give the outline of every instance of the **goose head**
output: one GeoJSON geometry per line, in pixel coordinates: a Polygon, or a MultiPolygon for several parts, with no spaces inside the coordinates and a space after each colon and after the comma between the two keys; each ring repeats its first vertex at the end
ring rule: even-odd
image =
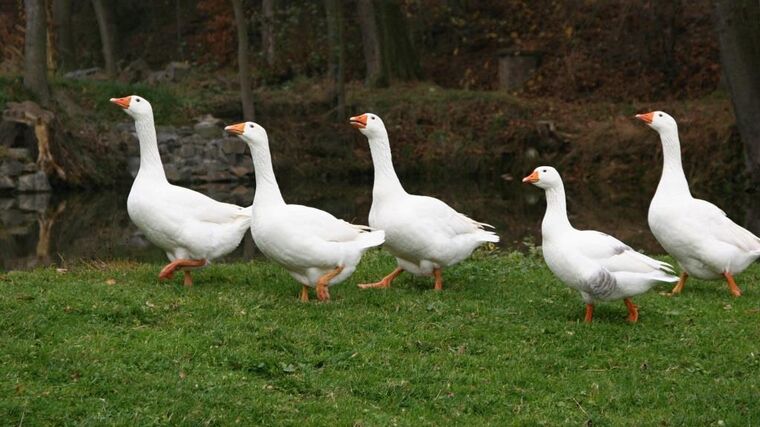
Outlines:
{"type": "Polygon", "coordinates": [[[134,118],[137,119],[141,117],[152,116],[153,114],[151,104],[143,98],[136,95],[119,98],[111,98],[110,101],[123,109],[128,114],[134,118]]]}
{"type": "Polygon", "coordinates": [[[562,185],[562,181],[559,172],[554,168],[550,166],[539,166],[529,175],[523,178],[521,182],[532,184],[543,189],[547,189],[562,185]]]}
{"type": "Polygon", "coordinates": [[[264,144],[268,144],[268,138],[265,129],[259,124],[250,121],[248,122],[243,122],[231,125],[225,127],[225,131],[230,134],[236,135],[251,147],[264,144]]]}
{"type": "Polygon", "coordinates": [[[363,134],[369,138],[383,135],[386,131],[383,121],[379,116],[371,113],[365,113],[365,114],[354,116],[349,119],[349,123],[363,134]]]}
{"type": "Polygon", "coordinates": [[[671,131],[677,132],[677,124],[674,118],[665,112],[659,111],[648,112],[650,113],[638,114],[635,117],[645,123],[650,127],[660,133],[671,131]]]}

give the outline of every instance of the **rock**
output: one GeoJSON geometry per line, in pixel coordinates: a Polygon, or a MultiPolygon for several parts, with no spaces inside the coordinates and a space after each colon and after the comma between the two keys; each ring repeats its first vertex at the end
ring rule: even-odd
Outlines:
{"type": "MultiPolygon", "coordinates": [[[[135,128],[134,123],[130,121],[131,122],[126,122],[114,124],[111,124],[116,131],[121,132],[130,133],[134,134],[135,130],[135,128]]],[[[136,140],[136,135],[135,138],[136,140]]]]}
{"type": "Polygon", "coordinates": [[[94,67],[90,68],[77,70],[72,71],[64,74],[63,77],[67,79],[73,79],[77,80],[84,79],[90,79],[97,76],[102,70],[98,67],[94,67]]]}
{"type": "Polygon", "coordinates": [[[0,191],[7,190],[11,190],[15,188],[15,183],[13,179],[7,176],[1,176],[0,174],[0,191]]]}
{"type": "Polygon", "coordinates": [[[201,179],[208,182],[223,182],[232,180],[230,174],[226,171],[210,171],[201,177],[201,179]]]}
{"type": "Polygon", "coordinates": [[[8,157],[21,161],[33,160],[31,157],[30,150],[27,148],[7,148],[6,150],[8,157]]]}
{"type": "Polygon", "coordinates": [[[221,143],[221,147],[222,151],[226,154],[243,154],[246,149],[246,144],[237,138],[226,138],[221,143]]]}
{"type": "Polygon", "coordinates": [[[171,79],[171,77],[166,71],[162,70],[160,71],[152,72],[148,75],[147,82],[148,84],[155,85],[155,84],[169,82],[171,79]]]}
{"type": "Polygon", "coordinates": [[[47,209],[49,205],[51,196],[50,193],[37,193],[35,194],[24,194],[18,195],[18,205],[20,210],[40,213],[44,213],[47,209]]]}
{"type": "Polygon", "coordinates": [[[6,211],[12,209],[10,208],[14,205],[15,199],[11,198],[1,198],[0,201],[0,212],[6,211]]]}
{"type": "Polygon", "coordinates": [[[39,171],[39,172],[33,174],[23,175],[18,179],[18,183],[17,190],[21,192],[49,192],[51,189],[47,176],[44,172],[39,171]]]}
{"type": "Polygon", "coordinates": [[[8,177],[13,177],[21,174],[24,168],[23,164],[17,160],[13,159],[5,159],[0,165],[0,175],[8,177]]]}
{"type": "Polygon", "coordinates": [[[147,78],[151,71],[149,65],[141,57],[126,66],[119,75],[118,80],[124,83],[132,83],[143,80],[147,78]]]}
{"type": "Polygon", "coordinates": [[[196,151],[194,146],[190,144],[183,144],[182,146],[181,144],[179,151],[179,155],[184,158],[186,158],[194,156],[196,151]]]}
{"type": "Polygon", "coordinates": [[[253,169],[252,167],[240,166],[234,166],[229,169],[232,173],[232,174],[239,178],[241,178],[245,176],[253,173],[253,169]]]}
{"type": "Polygon", "coordinates": [[[190,64],[187,62],[181,62],[173,61],[166,66],[165,71],[169,77],[171,81],[176,81],[185,77],[189,73],[190,69],[190,64]]]}
{"type": "Polygon", "coordinates": [[[203,168],[207,171],[212,172],[225,171],[228,169],[228,165],[221,162],[217,160],[205,160],[203,163],[203,168]]]}
{"type": "Polygon", "coordinates": [[[177,141],[179,138],[175,128],[170,126],[164,126],[157,128],[156,137],[157,135],[157,141],[159,145],[163,145],[169,143],[177,141]]]}
{"type": "Polygon", "coordinates": [[[219,125],[220,124],[220,120],[210,115],[205,115],[195,119],[199,122],[195,124],[193,128],[195,133],[203,137],[208,138],[217,138],[223,135],[222,131],[219,125]]]}
{"type": "Polygon", "coordinates": [[[171,182],[176,182],[180,181],[180,174],[178,169],[175,165],[171,164],[166,164],[164,167],[165,174],[167,179],[171,182]]]}
{"type": "Polygon", "coordinates": [[[252,189],[246,188],[248,187],[242,185],[238,185],[229,193],[235,196],[248,196],[252,197],[253,191],[252,189]]]}
{"type": "Polygon", "coordinates": [[[194,131],[201,136],[206,138],[210,138],[217,137],[221,135],[221,130],[219,126],[203,123],[194,125],[194,131]]]}
{"type": "Polygon", "coordinates": [[[5,232],[10,228],[18,226],[24,223],[24,215],[20,210],[13,208],[6,209],[0,210],[0,224],[2,224],[5,232]]]}
{"type": "Polygon", "coordinates": [[[138,173],[140,164],[140,160],[139,156],[137,157],[129,157],[127,160],[127,167],[128,171],[133,178],[136,177],[137,173],[138,173]]]}
{"type": "Polygon", "coordinates": [[[190,72],[190,64],[186,62],[178,62],[174,61],[169,63],[163,70],[149,73],[147,77],[147,83],[152,84],[170,82],[174,82],[185,77],[190,72]]]}
{"type": "Polygon", "coordinates": [[[138,232],[129,237],[127,242],[128,246],[142,249],[153,245],[145,238],[143,234],[138,232]]]}
{"type": "Polygon", "coordinates": [[[177,129],[177,133],[181,136],[186,137],[192,136],[194,132],[192,127],[186,126],[182,126],[177,129]]]}
{"type": "Polygon", "coordinates": [[[28,163],[24,164],[23,171],[27,173],[33,173],[39,171],[39,169],[36,163],[32,162],[26,162],[28,163]]]}

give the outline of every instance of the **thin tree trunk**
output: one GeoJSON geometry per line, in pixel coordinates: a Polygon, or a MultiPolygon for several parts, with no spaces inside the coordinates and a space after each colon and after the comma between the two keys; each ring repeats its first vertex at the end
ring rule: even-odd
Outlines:
{"type": "Polygon", "coordinates": [[[380,41],[380,37],[378,31],[378,25],[375,8],[372,0],[357,0],[357,11],[362,35],[362,39],[366,71],[365,84],[373,87],[378,86],[387,85],[387,81],[383,75],[381,62],[380,41]]]}
{"type": "Polygon", "coordinates": [[[56,48],[58,55],[58,70],[64,72],[72,70],[76,68],[75,54],[73,41],[71,24],[72,0],[53,0],[53,20],[55,31],[56,48]]]}
{"type": "Polygon", "coordinates": [[[109,76],[114,77],[117,71],[115,46],[116,40],[115,27],[113,17],[112,3],[108,0],[92,0],[93,7],[95,11],[99,29],[106,71],[109,76]]]}
{"type": "Polygon", "coordinates": [[[175,7],[176,29],[176,34],[177,52],[178,50],[180,60],[184,60],[184,45],[182,39],[182,29],[181,25],[182,9],[181,0],[175,0],[175,7]]]}
{"type": "Polygon", "coordinates": [[[340,0],[326,0],[325,4],[327,17],[329,50],[328,75],[331,85],[329,93],[330,100],[336,107],[336,115],[337,121],[345,121],[345,51],[344,28],[344,19],[343,2],[340,0]]]}
{"type": "Polygon", "coordinates": [[[731,96],[740,136],[744,146],[747,167],[754,184],[760,184],[760,72],[760,0],[721,0],[716,3],[717,28],[719,37],[721,65],[731,96]]]}
{"type": "Polygon", "coordinates": [[[400,80],[405,81],[418,79],[422,74],[416,52],[412,45],[410,35],[400,3],[396,0],[358,0],[357,8],[362,36],[367,74],[365,83],[369,86],[376,87],[386,86],[394,80],[400,80]]]}
{"type": "Polygon", "coordinates": [[[45,0],[25,0],[26,29],[25,36],[24,73],[24,86],[32,92],[43,105],[47,105],[50,98],[47,76],[47,34],[45,0]]]}
{"type": "Polygon", "coordinates": [[[249,121],[254,120],[254,106],[252,97],[251,86],[249,71],[248,48],[249,43],[248,39],[246,19],[242,3],[242,0],[231,0],[233,5],[238,42],[238,59],[241,100],[244,120],[249,121]]]}
{"type": "Polygon", "coordinates": [[[421,75],[421,71],[417,54],[412,44],[405,17],[398,0],[378,0],[375,4],[376,14],[380,21],[381,35],[381,57],[384,70],[388,75],[389,80],[399,80],[406,81],[419,79],[421,75]]]}
{"type": "Polygon", "coordinates": [[[271,68],[274,64],[275,60],[275,49],[274,26],[274,4],[275,0],[262,0],[262,6],[263,18],[261,26],[262,50],[264,51],[267,63],[271,68]]]}

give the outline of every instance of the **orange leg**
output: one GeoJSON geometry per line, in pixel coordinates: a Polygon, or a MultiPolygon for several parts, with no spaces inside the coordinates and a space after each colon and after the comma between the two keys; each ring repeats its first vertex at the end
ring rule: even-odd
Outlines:
{"type": "Polygon", "coordinates": [[[369,284],[359,284],[358,287],[362,289],[377,288],[389,288],[393,280],[399,275],[403,272],[403,268],[397,267],[395,270],[378,282],[373,283],[369,284]]]}
{"type": "Polygon", "coordinates": [[[592,304],[586,304],[585,317],[584,321],[589,324],[592,323],[594,309],[594,305],[592,304]]]}
{"type": "Polygon", "coordinates": [[[434,290],[437,291],[442,291],[443,289],[443,282],[442,278],[441,269],[436,267],[433,271],[433,273],[435,280],[434,290]]]}
{"type": "Polygon", "coordinates": [[[729,288],[730,291],[733,296],[738,297],[742,295],[742,293],[740,289],[735,282],[732,274],[725,271],[724,276],[728,284],[729,288]]]}
{"type": "Polygon", "coordinates": [[[638,310],[636,305],[634,304],[630,298],[626,298],[625,297],[624,302],[627,307],[629,314],[627,318],[628,322],[632,323],[636,323],[638,319],[638,310]]]}
{"type": "Polygon", "coordinates": [[[331,280],[341,273],[344,268],[343,266],[339,266],[334,269],[328,272],[319,278],[316,285],[316,291],[318,300],[322,301],[329,300],[330,296],[329,295],[328,285],[331,280]]]}
{"type": "Polygon", "coordinates": [[[683,290],[685,284],[689,276],[687,272],[683,271],[680,276],[679,281],[675,287],[674,287],[669,295],[675,295],[680,294],[683,290]]]}
{"type": "Polygon", "coordinates": [[[308,302],[309,300],[309,295],[308,288],[306,285],[302,285],[302,290],[300,294],[300,301],[304,302],[308,302]]]}
{"type": "MultiPolygon", "coordinates": [[[[191,259],[176,259],[164,267],[159,274],[159,279],[164,280],[171,279],[175,271],[179,268],[194,268],[203,266],[207,264],[207,261],[204,259],[197,260],[191,259]]],[[[192,286],[192,279],[186,273],[184,282],[186,286],[192,286]]]]}
{"type": "Polygon", "coordinates": [[[192,287],[193,283],[192,276],[191,278],[191,273],[189,270],[185,270],[183,271],[184,275],[184,286],[188,287],[192,287]]]}

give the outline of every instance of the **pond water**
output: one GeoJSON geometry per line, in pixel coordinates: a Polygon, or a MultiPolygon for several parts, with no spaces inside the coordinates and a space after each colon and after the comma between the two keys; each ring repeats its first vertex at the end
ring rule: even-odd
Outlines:
{"type": "MultiPolygon", "coordinates": [[[[17,195],[0,199],[0,270],[26,269],[46,265],[63,265],[81,260],[99,260],[126,259],[150,262],[164,262],[165,255],[149,243],[131,223],[125,209],[129,186],[100,192],[79,192],[17,195]]],[[[492,224],[502,239],[501,248],[523,250],[532,243],[540,244],[540,225],[545,207],[543,191],[516,180],[480,182],[466,178],[444,181],[422,181],[401,178],[408,192],[439,197],[456,209],[480,221],[492,224]]],[[[656,254],[664,252],[649,232],[646,219],[649,202],[654,189],[650,189],[645,193],[620,193],[608,188],[591,189],[580,183],[566,182],[570,221],[578,228],[591,228],[609,233],[638,249],[656,254]]],[[[303,179],[296,182],[282,182],[281,187],[286,201],[320,208],[351,222],[366,224],[371,202],[371,179],[333,182],[316,179],[303,179]]],[[[743,193],[722,198],[718,195],[703,196],[725,209],[731,218],[756,232],[760,231],[760,207],[753,195],[743,193]]],[[[253,194],[253,184],[210,184],[193,187],[218,200],[243,205],[250,204],[253,194]]],[[[242,245],[222,261],[255,259],[262,256],[254,247],[251,236],[247,234],[242,245]]]]}

